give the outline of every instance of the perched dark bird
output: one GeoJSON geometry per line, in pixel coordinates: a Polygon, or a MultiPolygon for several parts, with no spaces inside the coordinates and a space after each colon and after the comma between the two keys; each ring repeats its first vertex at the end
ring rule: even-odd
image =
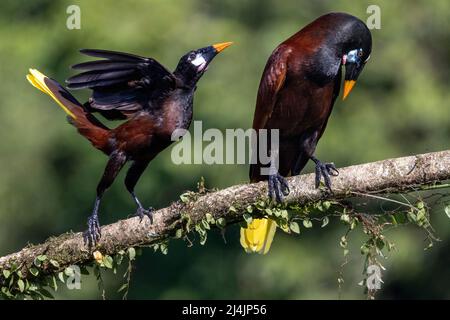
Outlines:
{"type": "MultiPolygon", "coordinates": [[[[290,175],[298,175],[310,159],[315,163],[316,187],[318,187],[322,177],[327,188],[331,189],[330,175],[337,175],[338,173],[333,163],[323,163],[314,156],[316,146],[325,129],[335,101],[339,94],[341,82],[341,66],[345,67],[343,99],[345,99],[353,87],[370,56],[372,43],[371,33],[365,24],[356,17],[343,13],[330,13],[320,17],[279,45],[270,56],[263,73],[259,88],[253,122],[253,129],[279,129],[278,172],[268,176],[261,174],[262,163],[252,164],[250,168],[250,178],[252,182],[268,180],[269,198],[275,198],[279,203],[289,192],[288,185],[284,177],[290,175]]],[[[241,230],[241,243],[247,251],[266,253],[270,247],[276,226],[273,220],[257,219],[247,228],[241,230]]],[[[267,149],[274,154],[268,143],[267,149]]]]}
{"type": "Polygon", "coordinates": [[[207,69],[208,65],[218,53],[232,43],[228,42],[213,45],[189,52],[182,57],[173,73],[153,59],[125,53],[102,50],[83,49],[80,53],[104,59],[73,65],[74,69],[86,71],[70,78],[66,81],[69,89],[79,89],[88,88],[92,90],[92,96],[83,106],[72,95],[54,80],[31,68],[27,79],[36,87],[53,98],[66,112],[70,123],[76,127],[79,133],[90,141],[93,146],[110,157],[97,188],[97,194],[93,210],[88,220],[88,230],[84,233],[85,241],[90,245],[96,244],[101,235],[98,213],[100,202],[104,193],[112,183],[126,162],[132,162],[125,179],[126,188],[132,196],[138,208],[136,214],[142,218],[147,215],[151,220],[152,209],[145,209],[134,193],[135,185],[143,172],[154,157],[172,143],[171,135],[177,129],[187,129],[190,125],[193,114],[193,97],[197,82],[207,69]],[[129,119],[114,129],[109,129],[93,116],[92,112],[97,112],[109,119],[129,119]]]}

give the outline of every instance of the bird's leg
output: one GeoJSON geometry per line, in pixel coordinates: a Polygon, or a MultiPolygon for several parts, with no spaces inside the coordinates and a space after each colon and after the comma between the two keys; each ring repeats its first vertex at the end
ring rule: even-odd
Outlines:
{"type": "Polygon", "coordinates": [[[304,133],[300,138],[300,150],[299,155],[296,162],[293,170],[292,171],[292,175],[299,175],[301,171],[306,165],[307,163],[313,156],[316,148],[319,135],[319,131],[315,128],[304,133]]]}
{"type": "Polygon", "coordinates": [[[113,152],[110,157],[102,177],[97,187],[97,195],[92,213],[88,219],[88,229],[83,234],[84,242],[90,247],[95,246],[100,239],[101,235],[101,230],[99,221],[98,216],[98,212],[101,199],[104,193],[111,185],[125,163],[126,161],[126,156],[119,152],[113,152]]]}
{"type": "Polygon", "coordinates": [[[268,195],[270,199],[275,200],[279,203],[283,202],[283,197],[288,195],[290,191],[286,179],[277,172],[274,174],[272,174],[268,176],[268,195]]]}
{"type": "Polygon", "coordinates": [[[278,203],[281,203],[283,201],[283,197],[288,195],[290,192],[288,184],[286,180],[283,176],[279,174],[278,170],[279,158],[279,149],[274,150],[270,149],[270,155],[271,159],[269,167],[263,169],[268,170],[264,173],[268,175],[268,196],[270,200],[274,200],[278,203]]]}
{"type": "Polygon", "coordinates": [[[91,215],[89,216],[88,221],[88,230],[83,233],[84,242],[90,247],[95,245],[97,243],[101,236],[101,231],[98,216],[98,211],[101,199],[101,197],[97,196],[94,204],[94,208],[91,215]]]}
{"type": "Polygon", "coordinates": [[[141,203],[137,197],[134,192],[130,192],[135,202],[138,207],[136,212],[135,215],[140,217],[140,222],[146,215],[149,219],[151,224],[152,222],[153,224],[153,214],[154,208],[150,207],[147,209],[144,208],[141,203]]]}
{"type": "Polygon", "coordinates": [[[331,189],[331,181],[330,176],[336,176],[340,173],[339,172],[335,166],[334,163],[323,163],[313,156],[311,156],[311,160],[315,163],[315,175],[316,173],[315,182],[315,187],[318,188],[320,184],[321,178],[322,177],[324,178],[324,182],[329,191],[333,191],[331,189]]]}
{"type": "Polygon", "coordinates": [[[140,217],[141,221],[146,216],[148,217],[151,223],[153,223],[153,218],[152,214],[154,210],[152,207],[145,209],[135,194],[134,189],[136,184],[143,172],[149,164],[149,160],[135,160],[132,164],[127,173],[125,180],[125,184],[127,189],[132,196],[138,208],[135,215],[140,217]]]}

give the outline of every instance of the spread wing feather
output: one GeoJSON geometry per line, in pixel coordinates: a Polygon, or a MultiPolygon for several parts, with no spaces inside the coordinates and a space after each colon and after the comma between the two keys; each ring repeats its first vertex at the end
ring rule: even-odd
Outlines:
{"type": "Polygon", "coordinates": [[[175,87],[175,78],[171,72],[154,59],[127,53],[113,51],[93,49],[83,49],[79,51],[86,55],[103,59],[80,63],[71,67],[76,70],[84,70],[84,71],[66,80],[67,85],[69,89],[82,89],[87,88],[93,90],[92,95],[89,101],[89,109],[100,112],[108,110],[116,110],[120,112],[108,114],[118,114],[117,120],[125,115],[119,111],[127,111],[126,116],[130,115],[141,110],[152,107],[151,100],[175,87]]]}

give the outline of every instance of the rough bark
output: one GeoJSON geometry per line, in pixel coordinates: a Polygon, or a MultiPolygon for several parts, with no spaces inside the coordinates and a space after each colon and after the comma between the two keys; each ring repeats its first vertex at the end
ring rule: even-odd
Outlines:
{"type": "MultiPolygon", "coordinates": [[[[291,192],[285,199],[286,203],[297,203],[304,204],[309,202],[327,199],[342,199],[358,193],[374,193],[405,192],[444,181],[450,179],[450,150],[386,160],[347,167],[339,170],[340,174],[332,180],[334,193],[330,194],[314,188],[314,174],[307,174],[288,178],[291,192]]],[[[216,219],[221,217],[225,218],[228,225],[242,220],[241,213],[228,210],[231,206],[241,209],[267,196],[267,183],[262,183],[237,185],[219,191],[203,194],[197,194],[193,200],[187,203],[177,202],[155,212],[153,224],[146,218],[140,222],[139,218],[135,217],[123,220],[102,227],[102,237],[96,249],[104,254],[113,255],[119,251],[131,247],[149,245],[159,242],[173,235],[174,231],[180,227],[180,220],[182,212],[189,215],[193,223],[198,223],[208,212],[216,219]]],[[[83,264],[93,260],[93,252],[84,245],[81,232],[66,234],[51,238],[41,244],[25,248],[20,251],[0,258],[0,269],[10,269],[12,262],[21,267],[26,278],[28,276],[27,271],[37,256],[45,254],[48,259],[53,259],[58,262],[61,269],[73,264],[83,264]]]]}

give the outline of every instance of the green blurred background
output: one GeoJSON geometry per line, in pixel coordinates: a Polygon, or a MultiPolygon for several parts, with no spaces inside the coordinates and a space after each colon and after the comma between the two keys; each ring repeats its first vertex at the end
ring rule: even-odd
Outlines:
{"type": "MultiPolygon", "coordinates": [[[[448,149],[450,133],[449,89],[450,41],[450,2],[446,0],[423,1],[281,1],[277,0],[209,1],[162,0],[156,1],[15,1],[1,1],[0,8],[0,169],[0,256],[15,251],[29,243],[36,243],[69,230],[79,231],[85,228],[86,219],[92,208],[96,186],[107,159],[95,150],[66,123],[64,114],[53,101],[30,86],[25,79],[28,67],[34,67],[61,82],[74,73],[68,69],[71,64],[86,60],[77,51],[81,48],[99,48],[124,51],[154,57],[172,70],[184,52],[217,42],[234,41],[234,45],[216,58],[200,82],[195,98],[194,119],[203,121],[203,128],[247,128],[251,125],[257,88],[264,65],[272,50],[281,42],[318,16],[331,11],[347,12],[366,20],[368,5],[375,4],[381,7],[381,30],[373,30],[373,47],[372,56],[349,99],[337,102],[326,132],[318,147],[318,157],[342,166],[419,153],[448,149]],[[81,30],[68,30],[66,9],[71,3],[81,7],[81,30]]],[[[189,249],[183,241],[172,241],[167,256],[145,249],[135,265],[129,298],[221,298],[322,299],[339,297],[337,279],[344,257],[338,241],[347,228],[334,220],[328,228],[303,229],[298,238],[278,232],[268,256],[246,255],[239,247],[237,225],[226,229],[226,245],[218,232],[212,231],[204,248],[197,243],[189,249]]],[[[413,226],[391,231],[388,235],[398,246],[384,263],[387,269],[379,298],[450,298],[450,225],[441,205],[436,205],[432,213],[432,222],[441,241],[431,250],[425,251],[424,233],[413,226]]],[[[164,207],[186,190],[195,189],[197,181],[204,175],[208,187],[223,187],[246,182],[248,167],[244,165],[173,165],[168,148],[153,161],[138,185],[137,191],[147,206],[164,207]]],[[[357,231],[351,235],[349,261],[345,268],[341,298],[366,298],[357,283],[362,279],[363,258],[358,251],[365,235],[357,231]]],[[[100,213],[101,224],[111,223],[134,212],[134,205],[124,187],[123,173],[105,196],[100,213]]],[[[94,277],[83,277],[83,291],[59,291],[56,297],[74,299],[101,298],[94,277]]],[[[105,273],[106,292],[108,299],[121,297],[116,292],[123,278],[105,273]]],[[[83,102],[89,92],[75,92],[83,102]]],[[[383,210],[379,203],[373,208],[383,210]]]]}

